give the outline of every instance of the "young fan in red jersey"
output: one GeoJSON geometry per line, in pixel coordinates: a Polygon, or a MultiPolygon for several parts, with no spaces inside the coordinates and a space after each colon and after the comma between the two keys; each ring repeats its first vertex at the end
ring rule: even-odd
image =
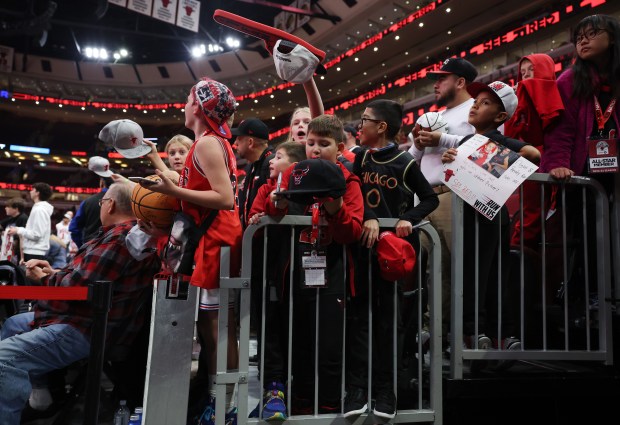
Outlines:
{"type": "MultiPolygon", "coordinates": [[[[236,203],[237,190],[236,183],[236,162],[230,143],[226,140],[232,136],[227,121],[235,111],[236,100],[227,86],[205,77],[191,88],[185,107],[185,126],[195,132],[196,140],[189,151],[177,187],[162,171],[156,170],[162,181],[156,185],[150,186],[151,190],[179,198],[182,211],[192,217],[197,227],[203,222],[212,210],[218,210],[217,215],[200,240],[194,256],[195,266],[189,283],[201,288],[199,313],[197,327],[209,353],[210,402],[214,419],[216,354],[219,305],[220,251],[223,246],[231,247],[231,275],[237,275],[240,268],[240,255],[242,230],[236,203]]],[[[238,363],[235,313],[229,304],[228,367],[233,369],[238,363]]],[[[227,397],[232,398],[232,384],[227,390],[227,397]]]]}

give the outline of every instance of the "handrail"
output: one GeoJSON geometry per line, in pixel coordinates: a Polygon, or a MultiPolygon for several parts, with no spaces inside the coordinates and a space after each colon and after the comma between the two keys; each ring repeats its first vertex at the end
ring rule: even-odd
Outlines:
{"type": "Polygon", "coordinates": [[[89,301],[94,308],[93,323],[90,338],[90,349],[86,385],[84,425],[98,425],[100,386],[101,388],[101,376],[103,368],[106,331],[111,301],[112,287],[112,281],[97,281],[93,283],[89,283],[87,287],[59,287],[37,286],[0,286],[0,299],[27,299],[50,300],[66,300],[89,301]]]}

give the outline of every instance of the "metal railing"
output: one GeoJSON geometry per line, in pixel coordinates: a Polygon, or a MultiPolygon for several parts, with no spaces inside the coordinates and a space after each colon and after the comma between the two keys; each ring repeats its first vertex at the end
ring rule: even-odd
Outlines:
{"type": "MultiPolygon", "coordinates": [[[[512,360],[569,360],[598,361],[608,365],[613,363],[611,321],[612,312],[610,258],[610,206],[606,191],[598,181],[584,177],[573,177],[569,182],[561,183],[546,174],[534,174],[527,180],[540,184],[541,213],[540,218],[539,249],[533,254],[524,247],[523,237],[517,250],[511,249],[508,259],[498,255],[498,270],[502,269],[502,262],[513,260],[509,284],[518,284],[518,299],[506,299],[501,292],[508,286],[501,284],[502,278],[498,275],[496,315],[493,336],[498,342],[495,346],[483,349],[472,345],[464,346],[463,324],[464,310],[462,292],[475,290],[475,331],[471,336],[475,342],[485,330],[479,328],[483,306],[479,305],[479,262],[485,260],[478,257],[475,266],[475,282],[464,282],[463,256],[458,254],[473,246],[463,247],[464,215],[464,202],[453,193],[453,242],[451,307],[452,311],[450,343],[451,347],[451,360],[450,373],[452,378],[462,379],[464,361],[489,360],[507,361],[512,360]],[[505,310],[518,305],[517,317],[518,329],[516,335],[502,335],[502,322],[506,316],[505,310]],[[555,228],[549,226],[548,196],[551,191],[555,194],[557,206],[555,228]],[[502,338],[516,336],[522,345],[516,350],[509,350],[501,345],[502,338]]],[[[476,237],[474,243],[476,253],[483,241],[478,235],[481,217],[475,213],[476,237]]],[[[616,249],[618,245],[618,233],[613,233],[611,238],[616,249]]],[[[522,195],[519,211],[524,211],[522,195]]],[[[524,214],[519,213],[522,224],[524,214]]],[[[614,260],[614,269],[619,267],[614,260]]]]}
{"type": "MultiPolygon", "coordinates": [[[[221,289],[240,289],[239,371],[226,371],[227,329],[227,314],[219,314],[219,328],[216,381],[217,385],[216,411],[225,411],[225,384],[238,383],[238,424],[256,423],[261,420],[254,418],[248,419],[250,324],[250,299],[252,262],[259,260],[253,257],[253,241],[259,230],[263,230],[264,249],[271,231],[279,232],[283,227],[294,229],[299,226],[309,226],[312,218],[300,216],[286,216],[280,219],[264,217],[258,225],[250,226],[243,235],[242,268],[240,277],[222,277],[220,284],[221,289]]],[[[431,241],[430,258],[430,272],[428,290],[428,303],[430,307],[430,347],[425,359],[422,339],[417,342],[418,350],[415,356],[415,377],[410,381],[417,395],[415,400],[405,400],[415,408],[398,409],[392,423],[432,422],[442,424],[442,396],[441,375],[442,365],[441,342],[441,293],[434,290],[441,280],[440,247],[436,231],[427,222],[417,229],[426,234],[431,241]]],[[[290,415],[286,422],[300,422],[317,424],[340,423],[346,424],[384,422],[379,418],[373,418],[371,413],[362,415],[354,420],[344,418],[341,413],[318,414],[316,396],[312,415],[290,415]]],[[[417,324],[416,335],[421,331],[422,298],[421,294],[426,289],[421,274],[426,271],[418,267],[417,287],[411,292],[417,295],[417,324]]],[[[265,271],[268,265],[266,255],[262,258],[263,266],[263,306],[267,295],[265,271]]],[[[288,381],[290,390],[292,356],[291,338],[288,340],[288,381]]],[[[260,394],[253,395],[261,402],[262,398],[264,354],[261,349],[260,394]]],[[[380,219],[380,228],[394,228],[397,219],[380,219]]],[[[228,291],[222,290],[219,305],[228,305],[228,291]]],[[[369,360],[369,399],[372,387],[372,360],[369,360]]],[[[222,257],[221,271],[228,270],[228,259],[222,257]]],[[[369,359],[372,359],[372,331],[369,335],[369,359]]],[[[264,309],[261,324],[262,335],[266,335],[264,309]]],[[[344,397],[344,385],[345,375],[343,371],[341,391],[341,404],[344,397]]],[[[224,415],[216,415],[217,425],[224,423],[224,415]]],[[[338,325],[346,336],[346,310],[344,323],[338,325]]],[[[343,346],[343,370],[345,370],[346,341],[343,346]]],[[[394,354],[400,356],[397,346],[397,338],[394,338],[394,354]]],[[[372,304],[369,303],[369,322],[372,323],[372,304]]],[[[287,307],[292,314],[295,304],[292,300],[287,307]]],[[[394,374],[393,389],[397,390],[397,374],[394,374]]],[[[289,324],[289,337],[292,332],[292,320],[289,324]]],[[[291,250],[290,255],[294,261],[295,250],[291,250]]],[[[372,262],[367,261],[369,274],[372,262]]],[[[319,380],[315,369],[315,383],[319,380]]],[[[395,290],[394,302],[397,302],[395,290]]],[[[315,384],[315,396],[318,390],[315,384]]],[[[318,342],[318,334],[314,336],[318,342]]]]}

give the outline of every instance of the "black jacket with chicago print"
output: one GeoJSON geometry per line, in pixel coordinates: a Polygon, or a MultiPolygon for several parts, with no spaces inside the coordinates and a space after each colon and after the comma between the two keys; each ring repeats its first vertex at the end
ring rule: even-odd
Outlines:
{"type": "Polygon", "coordinates": [[[435,209],[440,204],[437,196],[419,168],[413,157],[407,152],[399,150],[395,143],[388,147],[374,152],[368,149],[362,149],[357,152],[353,169],[355,174],[360,178],[362,185],[362,193],[364,200],[364,221],[379,218],[396,218],[408,221],[415,225],[435,209]],[[420,202],[416,207],[414,204],[414,195],[418,196],[420,202]]]}

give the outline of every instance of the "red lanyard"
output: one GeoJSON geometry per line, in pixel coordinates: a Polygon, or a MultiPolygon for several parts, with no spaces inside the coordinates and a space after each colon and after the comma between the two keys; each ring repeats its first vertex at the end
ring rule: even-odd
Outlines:
{"type": "Polygon", "coordinates": [[[603,131],[606,123],[609,119],[614,110],[617,99],[614,97],[610,102],[604,113],[603,112],[600,104],[596,96],[594,96],[595,114],[598,126],[599,132],[603,131]]]}
{"type": "Polygon", "coordinates": [[[311,241],[310,239],[312,245],[317,246],[319,240],[320,235],[319,230],[319,222],[321,211],[319,203],[314,203],[312,207],[312,220],[311,241]]]}

